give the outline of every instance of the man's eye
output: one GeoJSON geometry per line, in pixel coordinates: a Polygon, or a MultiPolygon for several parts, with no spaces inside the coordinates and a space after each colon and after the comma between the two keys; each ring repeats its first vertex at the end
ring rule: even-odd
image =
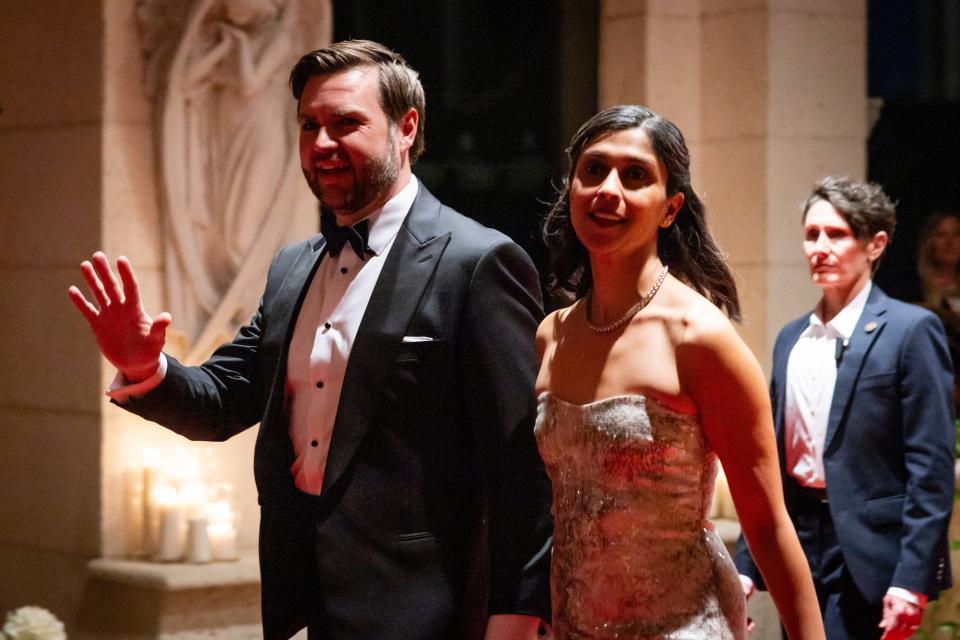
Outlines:
{"type": "Polygon", "coordinates": [[[310,121],[304,121],[301,125],[301,131],[313,131],[317,130],[318,126],[316,122],[310,121]]]}
{"type": "Polygon", "coordinates": [[[626,178],[632,180],[637,181],[641,181],[645,179],[647,174],[643,168],[639,167],[630,167],[626,173],[626,178]]]}
{"type": "Polygon", "coordinates": [[[360,122],[355,118],[349,117],[344,117],[339,119],[337,123],[340,127],[349,128],[357,126],[360,122]]]}

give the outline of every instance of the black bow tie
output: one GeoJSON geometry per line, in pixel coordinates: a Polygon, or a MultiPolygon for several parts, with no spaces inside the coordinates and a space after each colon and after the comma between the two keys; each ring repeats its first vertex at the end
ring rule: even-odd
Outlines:
{"type": "Polygon", "coordinates": [[[352,226],[338,226],[334,213],[325,211],[321,215],[321,232],[325,239],[327,251],[334,257],[338,256],[344,245],[348,243],[360,259],[364,260],[369,255],[375,254],[367,245],[369,230],[368,220],[363,220],[352,226]]]}

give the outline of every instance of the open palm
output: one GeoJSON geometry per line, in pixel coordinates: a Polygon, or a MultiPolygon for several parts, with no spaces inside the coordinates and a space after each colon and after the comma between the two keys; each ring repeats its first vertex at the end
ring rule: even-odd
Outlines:
{"type": "Polygon", "coordinates": [[[96,252],[90,261],[84,261],[81,265],[81,271],[95,302],[90,302],[76,286],[70,286],[68,293],[73,303],[83,315],[92,329],[101,352],[130,382],[137,382],[150,376],[156,371],[165,339],[166,330],[171,320],[171,315],[165,312],[152,319],[143,309],[137,280],[128,259],[121,256],[116,263],[119,280],[114,273],[106,256],[101,252],[96,252]]]}

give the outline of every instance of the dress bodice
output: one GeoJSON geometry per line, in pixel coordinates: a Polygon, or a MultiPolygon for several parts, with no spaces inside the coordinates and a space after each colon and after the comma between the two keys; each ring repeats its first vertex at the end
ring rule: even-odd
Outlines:
{"type": "Polygon", "coordinates": [[[586,638],[740,638],[745,617],[743,597],[732,561],[706,518],[718,463],[703,434],[698,416],[680,413],[660,402],[638,394],[617,396],[582,405],[570,403],[546,392],[540,398],[535,429],[539,447],[553,484],[555,529],[552,582],[555,632],[560,640],[586,638]]]}

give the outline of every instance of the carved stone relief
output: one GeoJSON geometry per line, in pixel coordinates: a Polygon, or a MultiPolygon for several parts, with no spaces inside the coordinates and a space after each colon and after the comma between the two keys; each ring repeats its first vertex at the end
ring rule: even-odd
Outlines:
{"type": "Polygon", "coordinates": [[[329,44],[333,25],[329,0],[138,0],[137,11],[145,60],[147,90],[153,101],[160,207],[163,215],[166,301],[174,319],[173,329],[183,334],[181,354],[188,362],[201,361],[254,312],[271,255],[284,243],[316,231],[316,203],[304,183],[298,161],[295,105],[287,85],[289,70],[302,53],[329,44]]]}

